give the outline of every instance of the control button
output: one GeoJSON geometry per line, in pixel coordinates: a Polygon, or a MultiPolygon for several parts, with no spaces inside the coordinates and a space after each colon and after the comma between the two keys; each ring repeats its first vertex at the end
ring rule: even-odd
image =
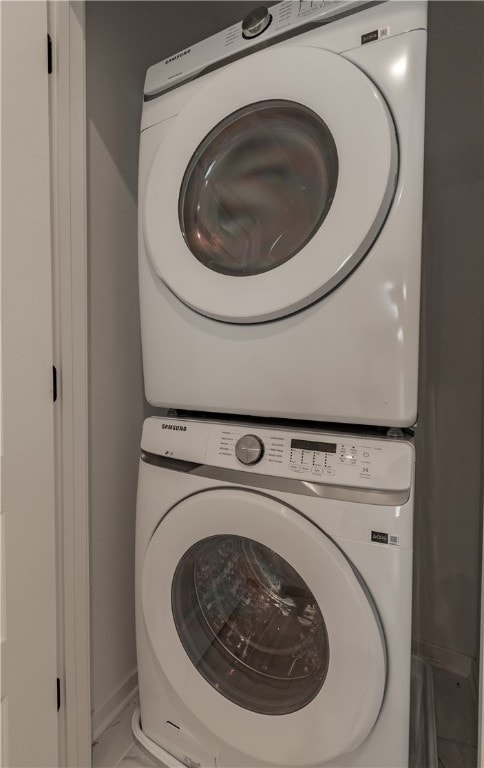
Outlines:
{"type": "Polygon", "coordinates": [[[242,23],[242,36],[246,39],[251,39],[256,37],[262,33],[269,25],[271,23],[272,17],[268,10],[265,6],[259,6],[245,17],[242,23]]]}
{"type": "Polygon", "coordinates": [[[241,437],[237,442],[235,448],[235,455],[240,462],[246,465],[252,465],[261,460],[264,454],[264,445],[261,439],[255,435],[248,434],[241,437]]]}
{"type": "Polygon", "coordinates": [[[327,468],[326,470],[326,474],[329,475],[334,475],[335,473],[334,469],[330,468],[327,468]]]}
{"type": "Polygon", "coordinates": [[[312,472],[313,474],[318,475],[322,475],[323,471],[322,467],[313,467],[312,472]]]}

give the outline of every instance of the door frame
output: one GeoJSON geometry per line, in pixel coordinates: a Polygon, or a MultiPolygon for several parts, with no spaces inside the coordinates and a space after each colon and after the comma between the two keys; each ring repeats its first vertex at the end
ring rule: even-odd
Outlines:
{"type": "Polygon", "coordinates": [[[48,92],[47,1],[35,2],[1,2],[2,62],[2,413],[2,617],[1,638],[2,660],[2,766],[59,767],[59,721],[57,701],[57,623],[58,613],[56,545],[54,419],[52,364],[52,252],[48,92]]]}
{"type": "Polygon", "coordinates": [[[49,96],[51,127],[52,215],[54,338],[54,361],[58,375],[58,399],[55,424],[57,525],[58,589],[59,596],[58,659],[61,688],[60,757],[64,766],[91,766],[90,630],[88,419],[88,340],[86,152],[85,59],[85,1],[55,2],[48,0],[48,25],[52,43],[52,71],[49,96]]]}

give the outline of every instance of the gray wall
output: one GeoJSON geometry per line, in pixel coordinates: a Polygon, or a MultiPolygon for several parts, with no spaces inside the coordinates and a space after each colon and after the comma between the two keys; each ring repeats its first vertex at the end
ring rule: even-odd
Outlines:
{"type": "Polygon", "coordinates": [[[242,18],[257,2],[96,2],[86,2],[88,177],[88,234],[90,341],[90,498],[91,546],[91,675],[93,722],[95,731],[114,706],[136,667],[134,624],[134,542],[137,469],[142,421],[145,413],[142,379],[137,272],[137,175],[139,132],[144,77],[147,67],[242,18]]]}
{"type": "MultiPolygon", "coordinates": [[[[474,658],[477,647],[479,576],[483,318],[482,271],[482,125],[482,2],[430,2],[423,285],[423,332],[419,417],[416,528],[415,636],[429,645],[474,658]]],[[[87,72],[90,335],[91,602],[92,624],[92,702],[95,725],[106,715],[135,668],[133,585],[135,502],[140,431],[144,413],[138,313],[137,263],[137,178],[138,138],[142,86],[147,66],[236,21],[259,2],[177,2],[86,2],[87,72]]]]}
{"type": "Polygon", "coordinates": [[[416,546],[414,636],[428,645],[437,660],[445,658],[438,649],[476,658],[478,649],[482,486],[482,421],[484,326],[483,144],[484,86],[484,4],[480,2],[430,2],[429,7],[429,32],[425,164],[422,320],[419,417],[417,435],[417,465],[416,546]]]}

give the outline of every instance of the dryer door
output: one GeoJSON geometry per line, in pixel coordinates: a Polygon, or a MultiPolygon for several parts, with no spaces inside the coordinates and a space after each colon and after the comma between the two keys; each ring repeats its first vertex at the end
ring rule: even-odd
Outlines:
{"type": "Polygon", "coordinates": [[[339,55],[321,49],[296,46],[270,49],[229,65],[209,80],[171,121],[151,166],[144,201],[144,237],[154,270],[179,299],[202,314],[227,322],[250,323],[275,319],[294,312],[325,295],[339,284],[367,253],[379,232],[393,198],[397,177],[398,155],[394,123],[384,99],[372,81],[358,68],[339,55]]]}
{"type": "Polygon", "coordinates": [[[300,766],[322,763],[356,748],[367,736],[379,714],[385,686],[386,660],[383,636],[374,605],[359,576],[337,546],[325,534],[299,512],[276,499],[257,492],[234,488],[222,488],[198,493],[176,504],[160,523],[147,549],[142,578],[142,608],[148,634],[158,663],[179,697],[204,727],[250,759],[280,766],[300,766]]]}

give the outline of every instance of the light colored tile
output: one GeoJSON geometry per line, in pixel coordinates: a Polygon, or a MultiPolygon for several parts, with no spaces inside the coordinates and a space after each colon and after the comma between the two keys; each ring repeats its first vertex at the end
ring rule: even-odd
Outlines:
{"type": "Polygon", "coordinates": [[[128,752],[119,764],[119,768],[162,768],[163,764],[158,761],[152,756],[148,756],[147,752],[141,746],[136,743],[134,743],[128,752]]]}
{"type": "Polygon", "coordinates": [[[161,764],[150,759],[145,752],[135,744],[133,744],[127,753],[118,764],[117,768],[158,768],[161,764]]]}
{"type": "Polygon", "coordinates": [[[138,704],[138,698],[134,698],[93,745],[92,750],[92,768],[114,768],[122,757],[127,753],[133,743],[133,736],[131,724],[133,713],[138,704]]]}

